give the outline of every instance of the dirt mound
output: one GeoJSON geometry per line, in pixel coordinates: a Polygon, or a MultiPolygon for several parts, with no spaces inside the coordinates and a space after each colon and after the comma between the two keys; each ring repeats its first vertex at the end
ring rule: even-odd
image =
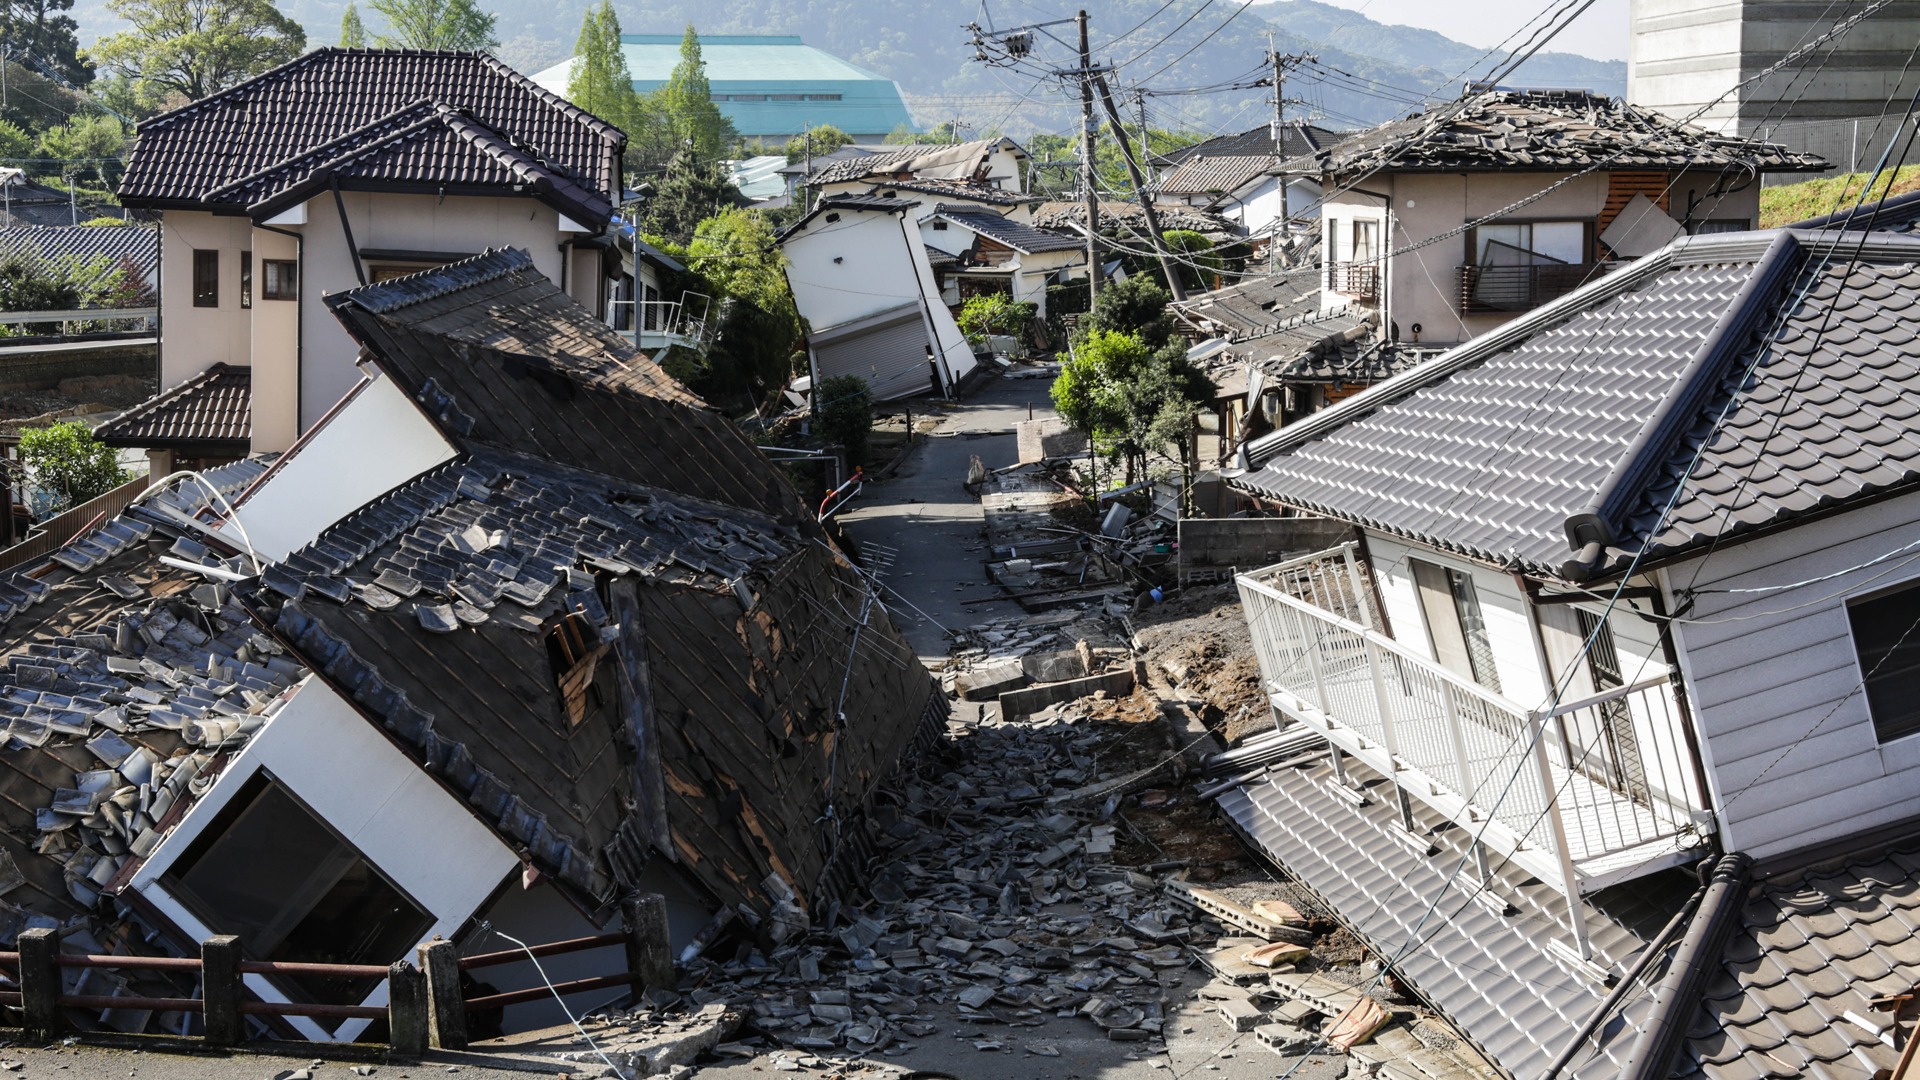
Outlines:
{"type": "Polygon", "coordinates": [[[1144,609],[1136,619],[1136,632],[1147,662],[1166,676],[1184,695],[1203,703],[1204,722],[1231,745],[1252,731],[1265,729],[1272,721],[1260,686],[1260,674],[1236,590],[1230,583],[1187,589],[1169,598],[1167,602],[1144,609]]]}

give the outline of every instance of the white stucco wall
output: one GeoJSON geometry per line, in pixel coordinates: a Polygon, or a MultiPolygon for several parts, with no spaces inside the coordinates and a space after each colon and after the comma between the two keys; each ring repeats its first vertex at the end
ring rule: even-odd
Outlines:
{"type": "MultiPolygon", "coordinates": [[[[435,919],[422,938],[450,937],[519,865],[519,859],[468,808],[404,755],[325,683],[310,676],[229,764],[215,785],[191,808],[129,883],[195,941],[215,933],[168,893],[160,878],[257,771],[267,770],[435,919]]],[[[307,1018],[287,1021],[315,1041],[347,1041],[366,1029],[368,1020],[346,1020],[331,1034],[307,1018]]],[[[266,1000],[283,1001],[287,998],[264,976],[247,975],[248,988],[266,1000]]],[[[385,1005],[387,991],[383,982],[366,1003],[385,1005]]]]}
{"type": "Polygon", "coordinates": [[[161,303],[161,389],[168,389],[218,363],[245,365],[251,363],[251,314],[240,306],[240,251],[250,248],[253,230],[247,218],[239,216],[219,216],[202,212],[168,211],[163,215],[160,268],[163,283],[161,303]],[[217,308],[194,307],[193,268],[195,250],[219,251],[220,269],[217,308]]]}

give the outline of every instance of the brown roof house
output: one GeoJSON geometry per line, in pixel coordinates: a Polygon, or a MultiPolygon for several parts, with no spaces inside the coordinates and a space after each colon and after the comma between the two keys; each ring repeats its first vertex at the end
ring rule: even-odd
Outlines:
{"type": "Polygon", "coordinates": [[[1920,241],[1901,233],[1798,230],[1683,235],[1642,259],[1321,412],[1247,444],[1253,467],[1230,482],[1267,505],[1349,526],[1348,542],[1238,576],[1264,683],[1278,724],[1325,747],[1229,785],[1220,804],[1239,830],[1310,887],[1409,984],[1513,1077],[1867,1076],[1897,1063],[1891,1016],[1873,1003],[1920,983],[1915,849],[1920,832],[1920,591],[1920,382],[1910,358],[1920,294],[1920,241]]]}
{"type": "Polygon", "coordinates": [[[161,390],[174,424],[156,426],[142,410],[98,432],[109,444],[150,449],[157,470],[230,458],[232,446],[284,452],[357,382],[356,345],[326,310],[324,296],[511,244],[531,252],[540,270],[596,313],[604,313],[607,295],[606,231],[620,188],[624,133],[553,95],[490,56],[473,53],[321,48],[226,91],[142,122],[119,194],[123,204],[161,218],[161,390]],[[218,364],[231,368],[217,384],[223,395],[242,382],[250,407],[236,410],[190,383],[218,364]]]}
{"type": "MultiPolygon", "coordinates": [[[[1,584],[0,712],[13,736],[0,801],[0,847],[27,882],[0,903],[0,939],[37,925],[61,927],[68,951],[192,953],[208,934],[237,934],[251,959],[389,965],[436,935],[471,953],[616,930],[641,896],[660,895],[674,949],[722,916],[771,943],[826,915],[871,852],[865,806],[916,744],[943,731],[943,701],[878,602],[874,583],[835,549],[779,472],[743,434],[672,381],[518,251],[504,249],[327,298],[364,360],[342,403],[269,466],[256,457],[208,471],[229,494],[213,504],[201,483],[180,481],[1,584]]],[[[371,1006],[385,1002],[384,979],[247,974],[246,993],[262,1000],[371,1006]]],[[[305,1016],[256,1020],[279,1036],[351,1040],[367,1020],[305,1016]]],[[[553,958],[551,977],[625,976],[629,962],[617,946],[553,958]]],[[[187,1017],[74,1013],[77,1024],[184,1029],[187,1017]]],[[[507,1029],[565,1022],[551,999],[507,1006],[507,1029]]],[[[542,985],[531,965],[486,970],[498,990],[542,985]]],[[[576,1012],[623,991],[573,995],[576,1012]]]]}

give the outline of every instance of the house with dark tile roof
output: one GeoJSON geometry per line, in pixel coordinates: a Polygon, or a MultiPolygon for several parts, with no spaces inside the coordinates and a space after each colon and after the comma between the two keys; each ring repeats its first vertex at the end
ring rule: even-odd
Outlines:
{"type": "MultiPolygon", "coordinates": [[[[609,294],[608,225],[620,193],[624,134],[483,53],[321,48],[237,86],[142,122],[119,193],[123,204],[161,218],[160,273],[162,281],[161,390],[169,394],[217,364],[252,369],[249,444],[254,451],[285,451],[357,383],[357,346],[326,311],[324,295],[411,273],[508,243],[532,252],[541,271],[590,309],[604,315],[609,294]]],[[[147,443],[159,473],[197,450],[182,443],[147,443]]]]}
{"type": "Polygon", "coordinates": [[[1281,220],[1293,220],[1296,231],[1308,220],[1317,221],[1321,192],[1318,170],[1285,171],[1280,167],[1337,143],[1347,136],[1300,120],[1286,125],[1277,141],[1271,124],[1236,134],[1220,135],[1174,151],[1158,159],[1158,174],[1152,185],[1154,202],[1218,213],[1238,223],[1252,237],[1266,237],[1278,234],[1281,220]]]}
{"type": "Polygon", "coordinates": [[[122,266],[130,267],[148,288],[157,290],[158,231],[145,223],[131,223],[126,225],[26,226],[0,227],[0,251],[15,250],[29,252],[42,259],[73,259],[99,262],[109,273],[118,271],[122,266]]]}
{"type": "Polygon", "coordinates": [[[1466,341],[1684,235],[1755,228],[1760,177],[1771,173],[1824,170],[1825,161],[1760,141],[1718,134],[1621,101],[1583,91],[1483,89],[1315,150],[1282,165],[1285,172],[1315,176],[1327,195],[1317,209],[1324,252],[1321,279],[1328,306],[1363,305],[1380,310],[1391,340],[1443,346],[1466,341]]]}
{"type": "Polygon", "coordinates": [[[1913,554],[1920,549],[1920,380],[1912,360],[1920,242],[1902,233],[1796,229],[1680,237],[1648,256],[1347,400],[1247,443],[1235,488],[1272,509],[1345,522],[1354,538],[1332,549],[1239,575],[1239,587],[1276,721],[1323,735],[1326,750],[1247,778],[1221,796],[1233,826],[1312,889],[1405,980],[1513,1077],[1870,1075],[1899,1056],[1871,1003],[1920,982],[1910,850],[1920,832],[1920,653],[1913,554]]]}
{"type": "Polygon", "coordinates": [[[938,274],[941,300],[956,311],[974,296],[999,294],[1018,302],[1034,303],[1038,316],[1045,318],[1047,287],[1085,278],[1086,248],[1084,240],[1066,233],[1040,229],[1018,219],[1004,208],[940,202],[919,214],[920,236],[928,248],[951,257],[938,274]]]}
{"type": "MultiPolygon", "coordinates": [[[[501,250],[326,298],[367,358],[358,385],[287,453],[220,466],[152,492],[44,559],[0,576],[0,722],[11,737],[0,751],[0,850],[23,878],[0,904],[0,944],[29,927],[58,928],[68,952],[192,955],[209,935],[237,934],[247,959],[392,965],[435,936],[467,953],[605,933],[664,911],[653,945],[676,952],[724,912],[773,946],[825,916],[873,856],[866,813],[879,785],[944,728],[944,699],[876,599],[876,584],[838,551],[776,464],[545,275],[530,252],[501,250]]],[[[368,1008],[385,1002],[384,979],[326,979],[250,971],[244,993],[257,1000],[368,1008]]],[[[279,1038],[352,1041],[368,1021],[333,1014],[252,1020],[279,1038]]],[[[615,945],[576,954],[576,975],[630,983],[627,953],[615,945]]],[[[505,1009],[509,1031],[566,1022],[545,998],[505,1009]]],[[[121,1010],[114,1025],[186,1030],[190,1017],[121,1010]]],[[[540,973],[501,971],[496,989],[539,987],[540,973]]],[[[193,991],[140,977],[137,988],[176,998],[193,991]]],[[[576,1012],[606,999],[589,988],[566,997],[576,1012]]]]}

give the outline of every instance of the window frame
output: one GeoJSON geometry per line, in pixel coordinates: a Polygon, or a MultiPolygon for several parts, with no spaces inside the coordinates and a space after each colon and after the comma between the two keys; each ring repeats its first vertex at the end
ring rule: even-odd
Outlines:
{"type": "Polygon", "coordinates": [[[1407,561],[1415,595],[1435,663],[1495,694],[1504,693],[1486,614],[1486,605],[1481,602],[1471,572],[1436,561],[1408,556],[1407,561]],[[1430,591],[1438,598],[1444,598],[1451,613],[1450,628],[1459,637],[1457,644],[1449,638],[1450,649],[1443,651],[1441,639],[1428,598],[1430,591]],[[1446,587],[1430,589],[1421,579],[1422,568],[1437,573],[1446,587]],[[1443,653],[1457,650],[1465,662],[1465,671],[1443,658],[1443,653]],[[1472,619],[1463,605],[1472,605],[1472,619]],[[1484,653],[1485,669],[1479,663],[1484,653]]]}
{"type": "Polygon", "coordinates": [[[244,310],[252,308],[253,296],[253,262],[251,250],[243,249],[240,253],[240,308],[244,310]]]}
{"type": "MultiPolygon", "coordinates": [[[[1582,243],[1582,256],[1579,262],[1566,265],[1587,265],[1595,262],[1597,235],[1597,218],[1540,217],[1536,218],[1503,218],[1474,225],[1468,228],[1464,237],[1466,247],[1464,265],[1481,266],[1479,239],[1482,225],[1491,226],[1527,226],[1565,224],[1577,224],[1583,226],[1582,243]]],[[[1526,250],[1538,252],[1530,248],[1526,250]]]]}
{"type": "Polygon", "coordinates": [[[299,300],[299,264],[297,260],[285,259],[262,259],[261,264],[261,298],[265,300],[294,301],[299,300]],[[282,274],[290,274],[291,286],[287,287],[284,283],[290,278],[285,276],[275,280],[276,268],[282,274]]]}
{"type": "MultiPolygon", "coordinates": [[[[1863,608],[1905,596],[1910,611],[1915,601],[1920,601],[1920,576],[1846,599],[1843,606],[1848,626],[1848,641],[1851,645],[1862,698],[1878,746],[1884,747],[1920,735],[1920,696],[1906,696],[1915,703],[1900,717],[1889,716],[1891,701],[1876,701],[1875,676],[1884,659],[1877,661],[1870,666],[1862,646],[1860,622],[1856,612],[1863,608]]],[[[1914,625],[1895,643],[1920,653],[1920,611],[1916,611],[1914,625]]],[[[1886,697],[1884,689],[1878,696],[1886,697]]]]}
{"type": "Polygon", "coordinates": [[[193,307],[219,309],[219,250],[194,248],[191,252],[192,280],[191,298],[193,307]]]}

